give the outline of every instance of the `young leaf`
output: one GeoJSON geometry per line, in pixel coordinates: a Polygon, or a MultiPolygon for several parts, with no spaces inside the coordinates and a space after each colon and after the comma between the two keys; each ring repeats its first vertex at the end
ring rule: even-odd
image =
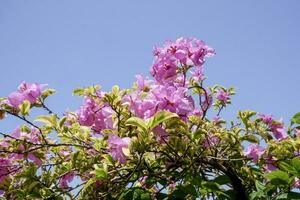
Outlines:
{"type": "Polygon", "coordinates": [[[126,121],[126,125],[131,126],[135,126],[141,128],[144,133],[146,133],[148,129],[147,125],[146,124],[143,119],[136,117],[132,117],[130,118],[126,121]]]}
{"type": "Polygon", "coordinates": [[[300,175],[300,161],[298,157],[294,157],[296,158],[293,158],[291,162],[292,164],[292,165],[297,172],[299,177],[300,175]]]}
{"type": "Polygon", "coordinates": [[[152,118],[151,117],[148,123],[148,126],[151,130],[163,122],[169,119],[174,118],[178,118],[178,115],[174,113],[173,113],[165,110],[157,112],[152,118]]]}
{"type": "Polygon", "coordinates": [[[40,122],[44,123],[49,126],[56,126],[57,121],[56,120],[56,116],[54,115],[47,116],[45,115],[40,115],[42,116],[38,116],[34,121],[36,122],[40,122]]]}
{"type": "Polygon", "coordinates": [[[293,116],[291,120],[293,123],[300,124],[300,112],[297,113],[293,116]]]}
{"type": "Polygon", "coordinates": [[[30,107],[31,105],[29,101],[27,100],[25,100],[19,107],[20,111],[23,116],[27,116],[29,113],[30,107]]]}
{"type": "Polygon", "coordinates": [[[280,170],[275,170],[277,171],[273,171],[265,175],[266,178],[269,179],[272,184],[276,186],[281,185],[288,185],[289,181],[289,175],[287,173],[280,170]]]}

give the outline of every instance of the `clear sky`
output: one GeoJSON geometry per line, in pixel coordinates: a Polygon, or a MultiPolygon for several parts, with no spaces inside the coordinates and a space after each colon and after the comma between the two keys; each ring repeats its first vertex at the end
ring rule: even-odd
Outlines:
{"type": "MultiPolygon", "coordinates": [[[[154,45],[159,45],[167,39],[175,39],[182,36],[192,36],[203,40],[216,49],[217,55],[206,63],[205,70],[211,84],[221,84],[225,86],[235,86],[238,93],[233,99],[233,105],[228,107],[223,116],[228,119],[232,118],[239,109],[252,109],[266,113],[272,113],[277,117],[287,119],[300,110],[300,86],[299,82],[300,66],[300,0],[230,1],[212,1],[189,0],[181,1],[168,0],[144,1],[140,0],[122,1],[102,1],[98,0],[80,1],[71,0],[67,1],[31,1],[13,1],[0,1],[0,96],[6,96],[17,87],[21,81],[46,83],[59,91],[56,95],[50,98],[48,102],[55,112],[61,113],[68,109],[74,110],[79,106],[81,99],[71,95],[72,88],[97,84],[102,85],[104,90],[108,90],[115,84],[129,88],[134,80],[134,75],[140,73],[147,75],[152,61],[152,49],[154,45]]],[[[1,128],[7,128],[2,121],[1,128]]]]}

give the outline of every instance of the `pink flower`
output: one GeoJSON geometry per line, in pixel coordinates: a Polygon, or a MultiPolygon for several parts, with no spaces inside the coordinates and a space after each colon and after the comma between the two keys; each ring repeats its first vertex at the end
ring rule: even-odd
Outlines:
{"type": "Polygon", "coordinates": [[[6,158],[0,158],[0,184],[2,184],[2,183],[6,178],[6,177],[10,175],[11,169],[11,163],[10,159],[6,158]]]}
{"type": "Polygon", "coordinates": [[[166,143],[168,141],[169,137],[169,136],[165,129],[164,129],[160,126],[158,126],[154,128],[153,131],[157,137],[157,141],[161,143],[166,143]]]}
{"type": "Polygon", "coordinates": [[[34,153],[29,153],[28,156],[28,158],[34,162],[37,166],[41,166],[43,162],[42,161],[42,160],[37,157],[34,153]]]}
{"type": "Polygon", "coordinates": [[[269,163],[265,165],[264,168],[265,172],[271,172],[278,169],[278,168],[273,165],[274,164],[269,163]]]}
{"type": "Polygon", "coordinates": [[[142,91],[146,89],[146,88],[150,86],[151,82],[149,79],[145,79],[142,75],[139,74],[135,76],[136,78],[136,82],[138,89],[138,91],[142,91]]]}
{"type": "Polygon", "coordinates": [[[283,124],[279,123],[273,123],[270,127],[273,134],[277,140],[283,140],[287,138],[288,136],[286,132],[285,127],[284,128],[283,124]]]}
{"type": "Polygon", "coordinates": [[[230,94],[228,92],[221,90],[219,90],[216,94],[216,98],[223,103],[227,103],[230,98],[230,94]]]}
{"type": "Polygon", "coordinates": [[[300,129],[296,129],[295,132],[296,137],[300,137],[300,129]]]}
{"type": "Polygon", "coordinates": [[[148,178],[148,176],[143,176],[139,178],[138,181],[142,187],[142,188],[146,189],[147,188],[146,183],[146,182],[148,178]]]}
{"type": "Polygon", "coordinates": [[[149,90],[146,94],[138,91],[124,97],[122,101],[124,105],[125,104],[129,105],[130,111],[140,118],[146,119],[151,117],[158,111],[163,110],[167,110],[171,112],[177,113],[182,119],[187,119],[187,117],[193,114],[201,114],[201,112],[195,108],[194,101],[192,97],[188,93],[187,88],[183,87],[174,86],[173,84],[162,85],[158,84],[149,85],[149,90]]]}
{"type": "Polygon", "coordinates": [[[195,67],[195,68],[192,72],[191,70],[192,77],[194,80],[198,82],[204,80],[205,76],[204,77],[203,66],[197,66],[199,67],[195,67]]]}
{"type": "Polygon", "coordinates": [[[63,149],[60,149],[59,152],[60,155],[64,157],[68,157],[70,154],[70,152],[63,149]]]}
{"type": "Polygon", "coordinates": [[[285,129],[284,124],[280,121],[275,121],[272,115],[259,114],[260,119],[271,129],[271,131],[277,140],[283,140],[287,138],[288,136],[285,129]]]}
{"type": "Polygon", "coordinates": [[[174,190],[175,189],[177,185],[176,182],[172,181],[171,181],[168,186],[170,188],[168,189],[174,190]]]}
{"type": "Polygon", "coordinates": [[[300,189],[300,179],[296,177],[295,176],[294,181],[293,187],[299,189],[300,189]]]}
{"type": "Polygon", "coordinates": [[[167,41],[162,48],[155,48],[154,51],[155,59],[150,71],[152,75],[158,83],[166,83],[171,82],[175,80],[178,73],[179,66],[203,66],[206,57],[209,57],[215,54],[213,49],[207,46],[203,41],[192,38],[178,38],[175,42],[171,41],[167,41]]]}
{"type": "Polygon", "coordinates": [[[124,154],[122,149],[124,148],[128,148],[130,142],[130,138],[126,137],[125,138],[121,138],[116,135],[112,134],[110,134],[108,138],[109,148],[111,155],[112,156],[114,160],[118,160],[121,164],[127,163],[126,162],[127,159],[125,154],[124,154]]]}
{"type": "Polygon", "coordinates": [[[244,153],[245,156],[252,159],[254,163],[255,161],[255,164],[264,153],[265,151],[265,149],[261,147],[257,144],[250,144],[247,148],[247,149],[244,153]]]}
{"type": "Polygon", "coordinates": [[[36,102],[42,93],[42,88],[46,85],[43,85],[35,83],[30,83],[22,82],[19,86],[17,91],[16,92],[12,92],[8,97],[8,101],[10,105],[16,108],[26,100],[28,100],[31,104],[36,103],[36,102]]]}
{"type": "Polygon", "coordinates": [[[276,161],[277,160],[273,160],[275,159],[271,156],[269,154],[265,159],[265,161],[266,165],[265,163],[264,167],[265,172],[269,172],[279,169],[274,165],[276,161]]]}
{"type": "Polygon", "coordinates": [[[220,139],[219,137],[214,135],[215,136],[210,136],[206,139],[204,140],[203,144],[204,148],[209,148],[219,144],[221,140],[220,139]]]}
{"type": "Polygon", "coordinates": [[[68,183],[72,182],[72,181],[76,174],[72,171],[73,172],[69,172],[62,176],[59,181],[59,184],[61,188],[65,189],[69,187],[68,184],[68,183]]]}
{"type": "Polygon", "coordinates": [[[271,115],[262,114],[258,114],[258,115],[263,122],[268,125],[271,125],[274,120],[273,116],[271,115]]]}
{"type": "MultiPolygon", "coordinates": [[[[41,143],[41,139],[40,134],[38,129],[34,128],[32,128],[30,132],[24,132],[19,129],[21,128],[17,128],[12,134],[12,137],[19,139],[25,140],[34,144],[39,144],[41,143]]],[[[38,154],[34,152],[36,151],[32,151],[28,153],[27,158],[32,161],[38,166],[41,166],[42,164],[42,160],[36,155],[38,154]]],[[[15,160],[20,160],[24,159],[24,154],[21,152],[19,153],[15,153],[11,154],[11,158],[15,160]]],[[[26,151],[30,150],[31,149],[35,147],[30,147],[26,149],[25,150],[25,146],[22,144],[21,143],[18,147],[20,151],[26,151]]],[[[8,141],[5,142],[9,142],[9,139],[8,141]]]]}
{"type": "Polygon", "coordinates": [[[212,121],[217,124],[221,121],[221,117],[217,116],[214,116],[216,117],[213,117],[212,121]]]}
{"type": "Polygon", "coordinates": [[[177,113],[178,115],[184,119],[192,113],[193,113],[195,109],[194,102],[193,98],[189,95],[187,93],[187,89],[183,87],[157,85],[157,86],[153,87],[153,88],[150,92],[149,98],[154,99],[157,104],[157,110],[167,110],[171,112],[177,113]]]}
{"type": "Polygon", "coordinates": [[[23,94],[19,92],[14,92],[12,93],[8,96],[8,98],[9,104],[16,108],[25,101],[25,98],[23,94]]]}
{"type": "Polygon", "coordinates": [[[113,127],[112,115],[113,111],[112,110],[109,106],[105,105],[101,105],[94,100],[94,99],[89,97],[85,97],[84,102],[84,103],[77,112],[78,120],[80,124],[80,125],[87,126],[91,126],[93,130],[97,132],[101,132],[104,129],[112,129],[113,127]]]}

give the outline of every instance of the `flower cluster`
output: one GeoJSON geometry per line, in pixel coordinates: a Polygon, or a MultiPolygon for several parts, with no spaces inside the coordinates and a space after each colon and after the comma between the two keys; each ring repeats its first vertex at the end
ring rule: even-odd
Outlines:
{"type": "Polygon", "coordinates": [[[138,74],[132,88],[124,90],[115,85],[110,92],[102,92],[99,86],[75,89],[73,93],[83,97],[83,103],[77,110],[60,115],[55,113],[46,106],[45,99],[53,93],[50,89],[44,90],[42,84],[22,82],[17,91],[4,98],[0,98],[0,119],[6,117],[15,117],[25,123],[10,134],[0,132],[3,137],[0,140],[0,194],[9,199],[52,199],[68,197],[83,199],[193,199],[199,198],[238,199],[263,199],[289,197],[292,188],[300,188],[300,112],[294,116],[289,127],[280,120],[276,120],[270,115],[258,114],[253,111],[239,111],[237,121],[226,122],[222,117],[221,111],[231,103],[231,96],[235,93],[233,88],[226,88],[219,85],[206,86],[204,68],[205,59],[214,55],[215,51],[202,41],[192,38],[180,38],[175,41],[167,41],[163,46],[154,49],[154,61],[150,71],[152,79],[138,74]],[[38,108],[47,113],[34,118],[28,113],[31,108],[38,108]],[[75,186],[75,181],[80,183],[75,186]]]}
{"type": "MultiPolygon", "coordinates": [[[[104,129],[111,129],[113,124],[112,119],[112,110],[109,106],[105,105],[101,105],[97,104],[96,100],[90,97],[85,97],[84,103],[77,112],[78,120],[81,125],[86,126],[91,126],[94,131],[99,132],[104,129]]],[[[102,95],[100,92],[99,96],[102,95]]]]}
{"type": "Polygon", "coordinates": [[[126,137],[125,138],[121,138],[116,135],[112,134],[110,134],[108,139],[109,145],[109,149],[113,158],[121,163],[126,163],[126,156],[123,151],[124,149],[128,149],[128,146],[130,142],[130,138],[126,137]]]}
{"type": "Polygon", "coordinates": [[[16,108],[26,100],[28,100],[31,104],[36,103],[38,99],[42,93],[42,88],[45,86],[40,84],[34,83],[30,83],[22,82],[19,86],[17,91],[11,93],[8,97],[8,102],[11,106],[16,108]]]}
{"type": "Polygon", "coordinates": [[[176,74],[177,75],[180,67],[189,66],[197,66],[199,67],[203,65],[205,61],[205,58],[211,56],[215,54],[214,50],[205,44],[203,41],[192,38],[178,38],[175,42],[167,41],[165,45],[161,48],[155,48],[153,53],[155,57],[154,63],[151,69],[151,73],[157,82],[161,83],[165,83],[173,81],[177,78],[176,74]]]}
{"type": "Polygon", "coordinates": [[[25,161],[23,159],[28,159],[32,161],[38,166],[42,166],[42,155],[37,153],[35,150],[36,146],[41,144],[41,139],[39,131],[35,128],[25,131],[18,128],[10,135],[12,136],[6,138],[0,142],[0,150],[9,152],[9,149],[13,148],[17,151],[9,153],[6,158],[1,158],[0,173],[1,178],[0,179],[0,184],[4,180],[10,175],[16,173],[18,170],[16,163],[25,161]],[[22,152],[28,152],[25,154],[22,152]]]}
{"type": "Polygon", "coordinates": [[[278,140],[282,140],[287,138],[288,136],[285,129],[284,125],[281,121],[277,121],[270,115],[261,114],[259,115],[261,119],[269,128],[274,135],[274,137],[278,140]]]}

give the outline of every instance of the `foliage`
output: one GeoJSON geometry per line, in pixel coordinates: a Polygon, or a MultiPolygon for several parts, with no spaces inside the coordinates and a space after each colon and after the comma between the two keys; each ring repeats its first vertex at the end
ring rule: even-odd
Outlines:
{"type": "Polygon", "coordinates": [[[110,92],[102,92],[100,86],[95,86],[74,89],[73,94],[84,97],[84,102],[78,110],[60,115],[48,108],[45,102],[56,91],[40,84],[22,82],[17,91],[0,100],[0,119],[4,120],[8,117],[14,117],[25,122],[10,133],[0,133],[3,136],[0,141],[0,188],[3,199],[150,199],[300,199],[300,179],[300,162],[299,158],[300,138],[300,113],[295,114],[288,127],[271,116],[248,110],[239,112],[236,120],[229,123],[220,118],[221,111],[231,103],[231,98],[235,93],[234,88],[226,88],[219,85],[205,86],[203,67],[206,58],[215,55],[214,50],[206,45],[203,41],[187,38],[180,38],[174,42],[168,41],[163,47],[154,49],[154,62],[150,69],[153,80],[137,75],[137,80],[130,89],[124,89],[114,86],[110,92]],[[30,114],[32,109],[43,109],[44,115],[34,116],[30,114]]]}

